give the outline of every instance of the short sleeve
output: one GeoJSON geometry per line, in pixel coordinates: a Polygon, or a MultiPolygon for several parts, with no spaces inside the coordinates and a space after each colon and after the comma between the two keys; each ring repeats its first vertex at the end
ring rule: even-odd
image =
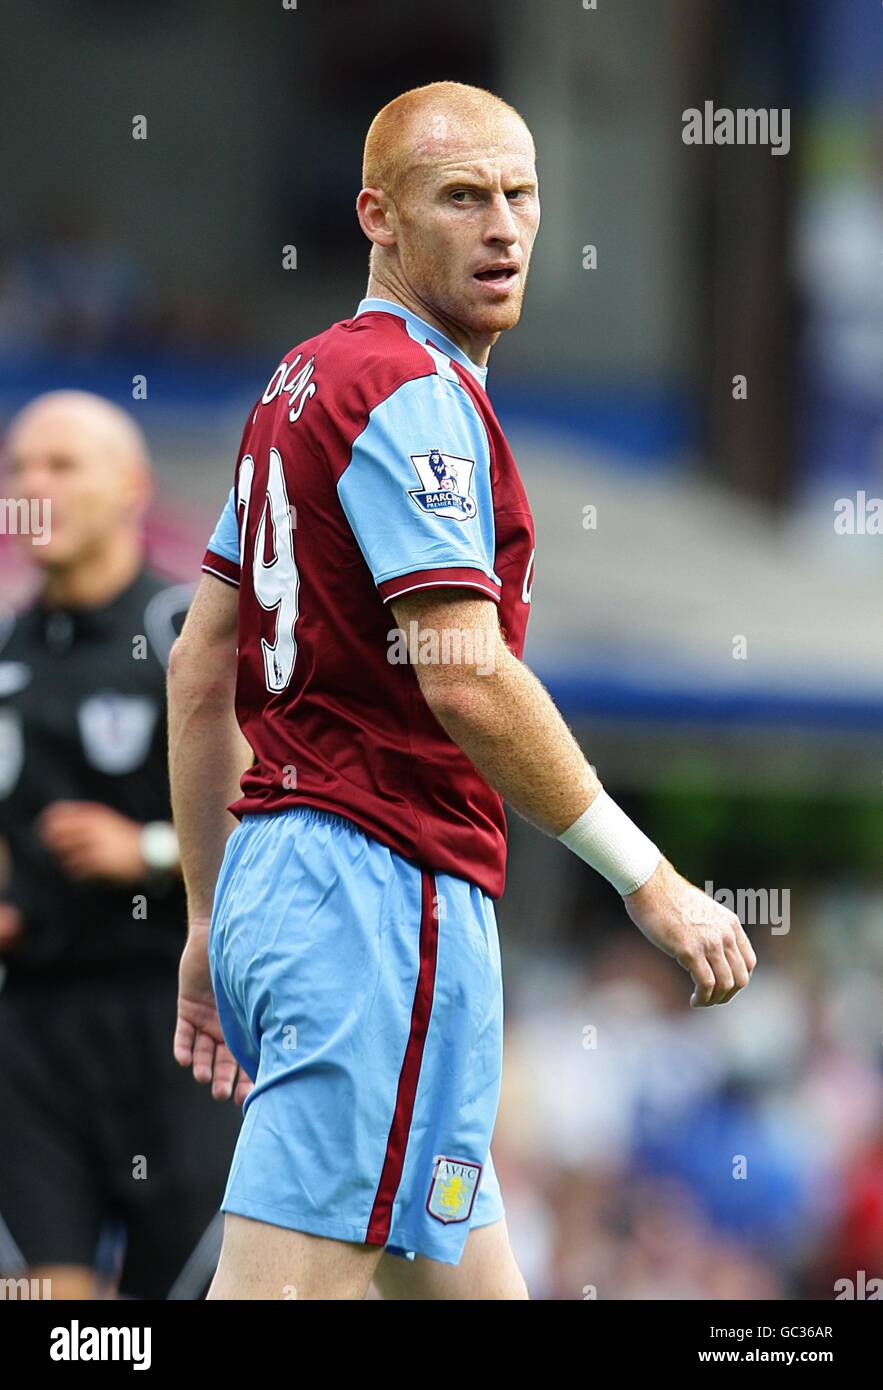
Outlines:
{"type": "Polygon", "coordinates": [[[231,488],[226,503],[216,526],[209,540],[202,564],[202,569],[235,586],[239,585],[240,569],[239,540],[234,489],[231,488]]]}
{"type": "Polygon", "coordinates": [[[338,483],[338,497],[380,594],[386,602],[416,589],[448,586],[472,588],[499,602],[502,583],[494,573],[495,535],[488,435],[471,396],[458,381],[431,374],[405,383],[373,409],[364,430],[354,442],[349,463],[338,483]]]}

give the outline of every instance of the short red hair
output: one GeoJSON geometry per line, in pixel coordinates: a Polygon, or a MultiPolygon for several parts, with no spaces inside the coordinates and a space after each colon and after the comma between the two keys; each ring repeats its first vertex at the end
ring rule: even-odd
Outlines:
{"type": "Polygon", "coordinates": [[[448,119],[473,122],[481,129],[495,124],[503,112],[515,117],[527,127],[520,114],[506,101],[485,89],[451,81],[439,81],[409,90],[396,97],[380,110],[373,120],[367,134],[364,148],[362,177],[363,187],[382,189],[394,202],[400,196],[408,175],[420,161],[421,150],[430,153],[434,143],[445,139],[448,119]]]}

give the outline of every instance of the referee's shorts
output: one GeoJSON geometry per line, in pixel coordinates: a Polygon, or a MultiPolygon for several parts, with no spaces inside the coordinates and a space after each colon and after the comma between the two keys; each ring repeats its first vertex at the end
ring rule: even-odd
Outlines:
{"type": "Polygon", "coordinates": [[[173,970],[155,968],[136,975],[117,971],[107,979],[19,985],[0,991],[0,1270],[5,1276],[43,1265],[121,1268],[120,1289],[125,1296],[154,1299],[203,1297],[217,1265],[223,1222],[218,1209],[241,1122],[241,1109],[232,1102],[218,1102],[173,1057],[177,983],[173,970]]]}

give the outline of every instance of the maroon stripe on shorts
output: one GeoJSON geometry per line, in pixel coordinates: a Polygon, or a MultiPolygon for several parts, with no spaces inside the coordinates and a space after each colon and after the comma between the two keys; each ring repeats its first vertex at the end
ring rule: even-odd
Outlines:
{"type": "Polygon", "coordinates": [[[385,1157],[365,1239],[366,1244],[383,1246],[388,1242],[394,1201],[401,1180],[423,1054],[432,1009],[437,959],[438,931],[435,896],[435,881],[433,875],[423,869],[421,873],[421,909],[418,976],[411,1014],[409,1034],[399,1078],[394,1112],[388,1136],[385,1157]]]}

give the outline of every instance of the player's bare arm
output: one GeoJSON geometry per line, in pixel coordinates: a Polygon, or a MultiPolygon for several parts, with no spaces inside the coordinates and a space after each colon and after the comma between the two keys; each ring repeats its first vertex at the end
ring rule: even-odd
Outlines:
{"type": "MultiPolygon", "coordinates": [[[[423,634],[436,632],[435,650],[471,655],[472,660],[415,662],[414,669],[424,696],[438,721],[491,785],[526,819],[549,835],[561,836],[587,809],[603,789],[552,700],[534,674],[506,647],[493,601],[438,588],[429,593],[411,593],[391,603],[397,624],[421,650],[431,650],[423,634]]],[[[647,938],[690,973],[695,986],[690,1005],[700,1007],[727,1002],[749,982],[757,957],[737,916],[683,878],[663,857],[647,881],[623,898],[629,916],[647,938]]]]}
{"type": "Polygon", "coordinates": [[[178,834],[191,926],[210,920],[216,880],[228,835],[237,823],[225,806],[239,794],[239,777],[251,760],[251,751],[236,722],[233,702],[236,674],[237,590],[211,576],[203,574],[180,635],[172,647],[169,662],[169,747],[173,813],[178,834]]]}
{"type": "Polygon", "coordinates": [[[168,674],[170,795],[188,901],[188,937],[180,965],[178,1019],[174,1045],[175,1057],[182,1066],[192,1066],[196,1081],[211,1082],[215,1099],[227,1099],[232,1093],[240,1105],[252,1083],[238,1069],[222,1038],[209,971],[207,945],[215,884],[227,838],[236,823],[225,807],[238,796],[240,774],[251,761],[251,751],[236,722],[233,703],[236,667],[237,590],[206,574],[199,585],[180,636],[172,647],[168,674]]]}

